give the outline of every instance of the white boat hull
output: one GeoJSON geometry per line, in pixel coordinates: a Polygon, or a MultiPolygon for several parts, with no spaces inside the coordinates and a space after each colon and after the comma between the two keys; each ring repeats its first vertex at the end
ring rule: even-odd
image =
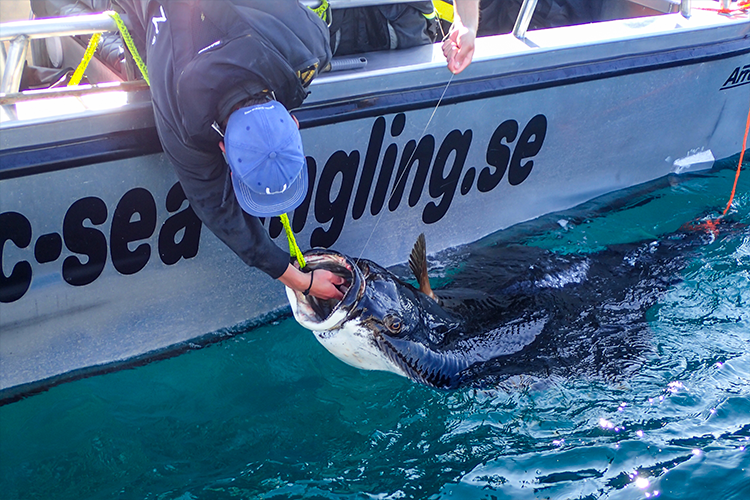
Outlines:
{"type": "MultiPolygon", "coordinates": [[[[417,235],[424,231],[432,252],[473,241],[514,224],[572,207],[595,197],[665,176],[711,168],[713,161],[739,154],[750,98],[750,21],[697,14],[689,22],[676,15],[531,32],[525,44],[509,36],[480,39],[474,64],[461,75],[450,78],[438,46],[369,56],[365,70],[323,76],[313,83],[311,97],[297,113],[314,182],[306,203],[291,217],[300,247],[325,246],[390,265],[404,261],[417,235]],[[411,166],[401,189],[391,196],[401,164],[411,166]]],[[[140,359],[286,312],[283,286],[244,264],[205,228],[201,228],[184,200],[168,161],[157,150],[150,107],[146,101],[118,110],[3,123],[0,176],[0,219],[2,223],[2,301],[0,305],[0,393],[7,397],[51,382],[140,359]]],[[[287,244],[278,221],[269,226],[282,248],[287,244]]]]}

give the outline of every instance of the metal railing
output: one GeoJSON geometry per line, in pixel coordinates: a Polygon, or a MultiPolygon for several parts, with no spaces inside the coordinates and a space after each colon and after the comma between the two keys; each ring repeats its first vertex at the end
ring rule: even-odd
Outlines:
{"type": "Polygon", "coordinates": [[[532,18],[537,5],[538,0],[524,0],[513,28],[512,33],[515,37],[521,40],[525,38],[525,35],[532,18]]]}
{"type": "MultiPolygon", "coordinates": [[[[329,6],[336,9],[345,8],[364,7],[369,6],[389,4],[408,3],[409,0],[328,0],[329,6]]],[[[321,0],[300,0],[300,3],[308,7],[317,8],[322,4],[321,0]]]]}
{"type": "MultiPolygon", "coordinates": [[[[525,36],[537,5],[538,0],[524,0],[515,23],[512,33],[518,39],[523,40],[525,36]]],[[[689,18],[691,15],[691,0],[680,0],[680,11],[684,18],[689,18]]],[[[730,4],[730,0],[722,0],[722,6],[730,4]]]]}
{"type": "MultiPolygon", "coordinates": [[[[6,56],[4,44],[0,43],[0,94],[7,94],[18,92],[24,65],[31,40],[51,37],[72,36],[112,31],[117,31],[117,24],[107,13],[12,22],[0,24],[0,42],[10,42],[9,49],[6,56]]],[[[535,10],[538,0],[524,0],[512,32],[517,39],[524,39],[535,10]]],[[[405,0],[327,0],[332,8],[349,8],[388,4],[405,3],[405,0]]],[[[691,14],[691,0],[681,0],[680,9],[683,16],[688,19],[691,14]]],[[[322,0],[301,0],[302,4],[311,7],[318,7],[322,0]]],[[[728,0],[722,0],[722,5],[729,4],[728,0]]]]}
{"type": "Polygon", "coordinates": [[[691,17],[691,0],[682,0],[680,6],[680,11],[683,17],[687,18],[691,17]]]}
{"type": "Polygon", "coordinates": [[[0,92],[5,94],[17,92],[19,88],[24,64],[31,40],[53,37],[82,35],[112,31],[117,31],[117,26],[114,20],[106,13],[77,16],[20,21],[0,24],[0,42],[10,41],[10,46],[6,57],[4,50],[0,50],[0,71],[2,71],[2,78],[0,82],[0,92]]]}
{"type": "MultiPolygon", "coordinates": [[[[27,57],[31,40],[55,37],[84,35],[112,31],[117,31],[117,25],[109,15],[103,13],[97,14],[18,21],[0,24],[0,42],[9,42],[9,48],[6,55],[4,43],[0,43],[0,94],[6,94],[18,92],[20,85],[24,64],[27,57]]],[[[387,4],[405,3],[407,0],[329,0],[330,8],[348,8],[387,4]]],[[[300,0],[305,6],[317,7],[321,4],[321,0],[300,0]]]]}

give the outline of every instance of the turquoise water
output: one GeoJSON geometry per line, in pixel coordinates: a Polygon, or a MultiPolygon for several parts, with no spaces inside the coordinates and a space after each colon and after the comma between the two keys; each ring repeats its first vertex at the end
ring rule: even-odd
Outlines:
{"type": "MultiPolygon", "coordinates": [[[[355,370],[335,359],[291,319],[285,319],[184,354],[131,369],[70,382],[0,408],[0,497],[7,499],[182,499],[317,498],[354,499],[450,498],[463,499],[750,499],[750,229],[738,224],[688,251],[680,282],[671,286],[647,312],[651,343],[638,370],[614,381],[574,376],[525,383],[522,377],[497,388],[437,391],[390,374],[355,370]]],[[[533,245],[563,253],[592,252],[616,243],[654,239],[675,231],[685,223],[724,208],[735,172],[728,169],[669,183],[608,210],[580,210],[547,218],[543,233],[538,222],[505,233],[533,245]]],[[[729,217],[737,223],[750,224],[750,174],[744,173],[729,217]]]]}

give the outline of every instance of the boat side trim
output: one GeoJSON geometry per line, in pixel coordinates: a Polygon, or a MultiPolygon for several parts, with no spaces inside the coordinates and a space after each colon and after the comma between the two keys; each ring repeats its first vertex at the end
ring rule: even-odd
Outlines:
{"type": "Polygon", "coordinates": [[[0,151],[0,180],[13,178],[78,167],[99,163],[158,153],[162,150],[155,128],[140,129],[114,132],[94,137],[87,137],[72,141],[42,144],[35,146],[10,149],[0,151]]]}

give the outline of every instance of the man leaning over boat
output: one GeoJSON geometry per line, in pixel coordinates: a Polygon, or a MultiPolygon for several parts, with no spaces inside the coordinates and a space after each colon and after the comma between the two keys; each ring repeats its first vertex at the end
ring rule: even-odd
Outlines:
{"type": "MultiPolygon", "coordinates": [[[[296,119],[287,111],[298,107],[308,95],[307,89],[312,79],[329,65],[333,50],[340,53],[409,47],[434,41],[437,23],[431,1],[347,11],[329,36],[330,11],[322,9],[317,13],[293,0],[111,0],[111,6],[121,14],[147,64],[157,131],[165,154],[170,160],[192,208],[204,224],[249,265],[257,268],[291,288],[324,299],[341,299],[343,279],[323,269],[306,274],[289,264],[289,255],[273,243],[259,219],[289,213],[304,201],[308,189],[307,166],[296,119]]],[[[47,15],[85,13],[86,8],[65,11],[72,4],[100,10],[105,0],[35,0],[35,8],[47,15]]]]}
{"type": "Polygon", "coordinates": [[[293,289],[326,299],[343,297],[337,287],[344,280],[325,270],[305,274],[289,264],[289,254],[274,244],[259,219],[291,212],[304,200],[308,189],[307,166],[297,122],[287,111],[299,106],[306,97],[308,84],[331,59],[327,25],[311,10],[292,0],[245,0],[236,3],[226,0],[187,1],[183,0],[114,0],[115,7],[122,12],[135,39],[145,48],[156,126],[164,152],[170,160],[192,208],[205,225],[240,257],[246,264],[257,268],[293,289]]]}

